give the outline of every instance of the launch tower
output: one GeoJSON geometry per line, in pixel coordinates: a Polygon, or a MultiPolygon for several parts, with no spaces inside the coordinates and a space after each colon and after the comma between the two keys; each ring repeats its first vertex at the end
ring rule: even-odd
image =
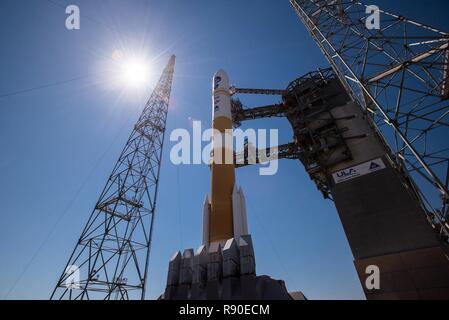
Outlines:
{"type": "Polygon", "coordinates": [[[51,299],[87,300],[92,299],[117,300],[144,299],[148,275],[148,268],[153,229],[162,153],[175,61],[175,56],[172,56],[133,130],[102,192],[84,229],[81,234],[52,294],[51,299]]]}

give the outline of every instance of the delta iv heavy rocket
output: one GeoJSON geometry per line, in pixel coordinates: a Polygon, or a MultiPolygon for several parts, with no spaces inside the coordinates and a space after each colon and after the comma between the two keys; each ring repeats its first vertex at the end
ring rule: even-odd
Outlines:
{"type": "Polygon", "coordinates": [[[267,276],[257,276],[254,250],[251,236],[248,232],[245,199],[241,188],[237,187],[235,183],[235,172],[233,143],[225,143],[232,141],[232,128],[231,99],[229,79],[225,71],[219,70],[214,76],[213,80],[212,119],[212,126],[215,132],[213,137],[210,167],[211,171],[211,194],[205,197],[203,212],[203,243],[197,250],[187,249],[182,252],[178,251],[173,255],[169,263],[166,289],[159,299],[172,300],[239,300],[280,299],[285,300],[298,299],[304,299],[302,293],[289,294],[284,282],[267,276]]]}
{"type": "Polygon", "coordinates": [[[245,200],[242,189],[235,184],[235,168],[233,159],[234,153],[232,139],[232,130],[233,126],[232,121],[230,85],[228,76],[224,70],[220,69],[214,76],[213,80],[212,97],[212,127],[217,134],[213,135],[211,169],[211,196],[206,195],[203,211],[203,243],[208,247],[210,243],[219,242],[223,244],[229,239],[236,238],[248,234],[245,200]],[[231,143],[226,143],[226,141],[231,141],[231,143]]]}

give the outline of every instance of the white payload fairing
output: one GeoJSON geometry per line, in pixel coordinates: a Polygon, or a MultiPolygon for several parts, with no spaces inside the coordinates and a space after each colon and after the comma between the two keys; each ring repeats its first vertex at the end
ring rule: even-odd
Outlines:
{"type": "Polygon", "coordinates": [[[243,235],[247,235],[248,231],[245,200],[242,189],[235,184],[235,167],[233,159],[234,152],[232,142],[229,146],[225,142],[225,136],[232,141],[232,122],[231,103],[230,84],[228,76],[224,70],[218,70],[214,76],[213,81],[212,104],[212,127],[220,132],[219,136],[215,135],[213,145],[213,155],[211,163],[211,195],[206,195],[203,210],[203,243],[208,247],[210,243],[219,242],[224,244],[229,239],[234,238],[238,239],[243,235]],[[221,155],[221,161],[217,161],[217,154],[221,155]],[[217,143],[217,138],[221,138],[221,143],[217,143]]]}

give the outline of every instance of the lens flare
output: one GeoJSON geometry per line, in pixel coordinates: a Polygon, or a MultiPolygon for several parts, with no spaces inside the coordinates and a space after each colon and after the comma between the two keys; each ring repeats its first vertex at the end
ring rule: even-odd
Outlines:
{"type": "Polygon", "coordinates": [[[144,59],[133,57],[134,58],[127,59],[122,62],[122,79],[125,85],[135,88],[141,88],[149,82],[150,74],[150,69],[148,63],[144,59]]]}

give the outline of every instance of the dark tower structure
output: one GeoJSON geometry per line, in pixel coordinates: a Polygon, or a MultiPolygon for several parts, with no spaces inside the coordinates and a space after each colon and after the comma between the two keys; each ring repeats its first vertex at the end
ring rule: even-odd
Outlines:
{"type": "Polygon", "coordinates": [[[104,188],[82,233],[52,294],[50,299],[121,299],[144,299],[148,272],[148,268],[157,197],[159,177],[169,101],[176,57],[172,55],[162,75],[134,128],[104,188]]]}
{"type": "Polygon", "coordinates": [[[356,0],[290,0],[292,6],[321,50],[351,98],[359,104],[368,115],[391,150],[393,160],[399,168],[412,177],[420,187],[419,196],[422,205],[441,234],[447,232],[448,227],[445,223],[448,216],[449,144],[446,140],[449,112],[449,33],[383,10],[375,11],[374,7],[364,5],[356,0]],[[375,29],[371,22],[377,15],[380,29],[375,29]]]}
{"type": "MultiPolygon", "coordinates": [[[[449,34],[432,27],[354,0],[290,0],[292,6],[327,59],[351,100],[343,107],[332,107],[324,118],[333,118],[339,133],[336,137],[343,137],[347,148],[341,155],[349,155],[349,159],[331,162],[320,169],[332,194],[355,259],[355,264],[367,298],[449,298],[449,265],[447,247],[448,234],[449,170],[448,118],[449,114],[449,34]],[[381,273],[381,289],[371,290],[366,286],[366,266],[377,265],[381,273]],[[436,233],[431,235],[431,228],[425,225],[425,216],[436,233]],[[366,134],[366,138],[356,138],[366,134]]],[[[323,149],[318,158],[336,160],[339,150],[323,149]]],[[[320,128],[322,119],[316,118],[307,125],[308,129],[320,128]]],[[[333,101],[327,95],[333,93],[330,89],[318,89],[325,97],[322,102],[333,101]]],[[[296,136],[303,141],[308,135],[296,136]]]]}
{"type": "MultiPolygon", "coordinates": [[[[277,104],[247,109],[237,98],[233,100],[233,121],[236,126],[243,121],[275,116],[285,116],[292,126],[294,138],[291,143],[269,150],[270,154],[276,153],[278,158],[299,159],[323,196],[334,201],[355,260],[355,265],[363,288],[368,299],[449,299],[448,209],[449,155],[448,131],[449,103],[449,34],[428,26],[353,0],[290,0],[292,6],[331,65],[330,69],[321,69],[296,79],[284,90],[248,89],[234,88],[234,94],[273,94],[282,96],[282,101],[277,104]],[[379,287],[370,282],[377,269],[380,277],[379,287]],[[372,20],[378,18],[380,29],[373,28],[372,20]]],[[[268,150],[258,150],[256,162],[263,162],[268,150]]]]}

